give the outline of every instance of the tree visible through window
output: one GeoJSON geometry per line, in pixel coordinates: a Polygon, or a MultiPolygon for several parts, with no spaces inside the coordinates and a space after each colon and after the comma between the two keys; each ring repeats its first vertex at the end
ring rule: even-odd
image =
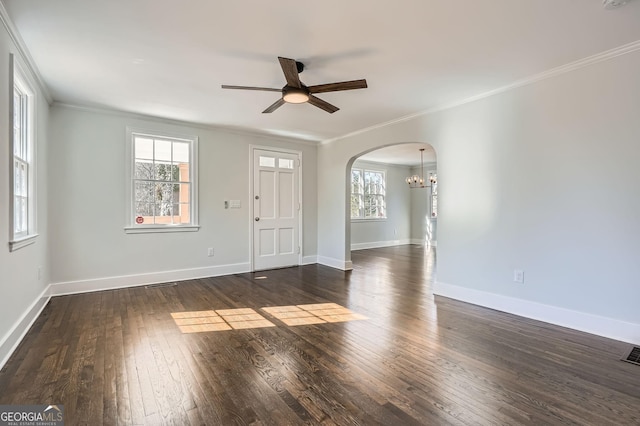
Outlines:
{"type": "Polygon", "coordinates": [[[351,219],[382,219],[386,218],[386,177],[384,171],[376,171],[353,168],[351,175],[351,219]]]}

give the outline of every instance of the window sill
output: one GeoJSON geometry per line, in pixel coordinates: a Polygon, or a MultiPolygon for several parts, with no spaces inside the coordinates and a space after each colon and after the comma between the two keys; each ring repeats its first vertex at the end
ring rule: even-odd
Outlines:
{"type": "Polygon", "coordinates": [[[376,222],[383,222],[387,221],[387,218],[369,218],[367,219],[361,218],[357,219],[351,219],[351,222],[353,223],[357,223],[376,222]]]}
{"type": "Polygon", "coordinates": [[[13,252],[17,250],[27,246],[35,243],[36,238],[39,234],[32,234],[9,242],[9,248],[10,252],[13,252]]]}
{"type": "Polygon", "coordinates": [[[125,233],[130,234],[155,233],[161,233],[184,232],[197,232],[201,228],[197,225],[166,225],[162,226],[149,226],[127,227],[124,228],[125,233]]]}

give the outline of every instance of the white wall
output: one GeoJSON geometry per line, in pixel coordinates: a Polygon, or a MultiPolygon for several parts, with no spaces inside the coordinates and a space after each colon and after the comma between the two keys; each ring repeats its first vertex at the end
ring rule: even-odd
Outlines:
{"type": "Polygon", "coordinates": [[[386,189],[387,219],[381,220],[351,220],[351,249],[361,249],[409,243],[411,232],[411,223],[410,219],[411,207],[410,190],[404,180],[410,173],[410,167],[362,161],[356,161],[352,167],[373,170],[382,170],[386,172],[386,189]]]}
{"type": "Polygon", "coordinates": [[[49,281],[49,266],[47,256],[48,237],[47,206],[48,193],[47,176],[47,169],[49,106],[46,99],[37,86],[33,87],[36,91],[36,144],[37,218],[37,231],[39,235],[35,243],[13,252],[9,252],[9,190],[10,162],[8,156],[9,152],[9,106],[13,92],[9,82],[9,63],[10,53],[21,57],[6,28],[0,24],[0,130],[0,160],[0,324],[0,367],[18,341],[23,331],[43,306],[47,299],[43,293],[49,281]],[[38,278],[38,267],[42,267],[42,275],[38,278]]]}
{"type": "Polygon", "coordinates": [[[439,189],[438,281],[444,294],[454,286],[463,294],[480,294],[527,302],[530,306],[567,316],[567,325],[580,329],[580,319],[593,317],[610,325],[609,329],[594,331],[626,340],[640,340],[637,306],[640,299],[640,246],[640,170],[638,166],[640,125],[640,52],[635,51],[450,109],[385,126],[322,145],[319,151],[319,260],[330,260],[333,265],[349,266],[348,235],[345,227],[346,169],[352,157],[381,146],[402,142],[424,142],[432,144],[438,154],[439,189]],[[512,275],[515,268],[525,270],[525,284],[513,284],[512,275]],[[626,335],[615,335],[614,325],[630,326],[626,335]]]}
{"type": "Polygon", "coordinates": [[[54,105],[52,109],[51,156],[51,190],[50,221],[55,224],[50,237],[56,243],[51,255],[54,293],[123,284],[210,275],[248,270],[250,259],[251,202],[250,197],[250,145],[270,146],[303,151],[303,196],[304,234],[303,255],[315,259],[317,243],[316,146],[289,142],[258,136],[172,123],[129,115],[54,105]],[[125,234],[125,131],[127,126],[152,130],[199,136],[199,209],[200,231],[191,233],[139,234],[125,234]],[[242,209],[224,209],[224,200],[241,199],[242,209]],[[207,247],[215,248],[215,256],[207,257],[207,247]]]}

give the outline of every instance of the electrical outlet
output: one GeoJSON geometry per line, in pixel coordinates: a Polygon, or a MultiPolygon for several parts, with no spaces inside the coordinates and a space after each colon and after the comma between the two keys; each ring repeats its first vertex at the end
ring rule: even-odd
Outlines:
{"type": "Polygon", "coordinates": [[[210,257],[214,256],[214,248],[208,248],[207,252],[207,256],[210,257]]]}
{"type": "Polygon", "coordinates": [[[517,283],[524,283],[524,272],[523,270],[515,269],[513,272],[513,281],[517,283]]]}

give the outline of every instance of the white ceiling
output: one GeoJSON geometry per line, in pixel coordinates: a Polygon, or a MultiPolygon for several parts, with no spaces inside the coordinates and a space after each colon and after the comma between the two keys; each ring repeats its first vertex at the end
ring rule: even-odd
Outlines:
{"type": "Polygon", "coordinates": [[[423,156],[423,163],[433,163],[437,161],[435,151],[432,146],[422,143],[407,143],[405,144],[389,146],[372,151],[361,156],[357,159],[360,160],[381,163],[386,163],[407,166],[418,166],[421,164],[420,149],[424,149],[423,156]]]}
{"type": "Polygon", "coordinates": [[[399,0],[392,2],[361,0],[327,0],[320,2],[296,0],[173,1],[165,0],[2,0],[24,40],[54,99],[59,102],[109,108],[179,120],[321,141],[480,94],[542,72],[640,39],[640,1],[635,0],[620,9],[604,10],[601,0],[399,0]],[[284,79],[276,57],[289,57],[304,62],[306,69],[300,78],[307,85],[364,78],[368,79],[369,89],[320,94],[321,98],[342,108],[332,115],[308,104],[283,106],[272,114],[260,113],[278,98],[278,93],[220,89],[220,84],[283,87],[284,79]]]}

